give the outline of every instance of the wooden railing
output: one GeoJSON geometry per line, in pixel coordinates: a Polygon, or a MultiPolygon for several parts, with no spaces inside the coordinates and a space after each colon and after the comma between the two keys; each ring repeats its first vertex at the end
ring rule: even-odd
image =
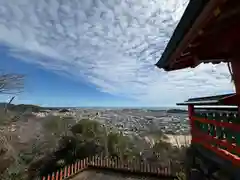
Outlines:
{"type": "Polygon", "coordinates": [[[174,177],[174,176],[171,172],[171,167],[170,162],[168,166],[169,167],[162,167],[158,165],[148,164],[149,163],[144,163],[138,160],[134,160],[125,162],[115,159],[115,160],[107,158],[105,158],[102,156],[93,156],[95,157],[88,158],[82,159],[84,160],[79,160],[73,164],[69,165],[58,171],[48,175],[48,176],[39,178],[42,180],[59,180],[68,179],[83,171],[88,169],[95,168],[100,169],[98,168],[104,169],[113,170],[121,172],[138,173],[145,173],[150,175],[154,175],[164,177],[170,177],[170,176],[174,177]]]}
{"type": "Polygon", "coordinates": [[[179,103],[178,105],[188,105],[188,110],[191,129],[192,140],[192,144],[196,144],[202,146],[218,155],[220,157],[231,162],[231,163],[235,165],[240,166],[240,119],[239,115],[240,99],[240,95],[234,94],[229,94],[214,96],[196,98],[192,98],[188,100],[183,103],[179,103]]]}
{"type": "Polygon", "coordinates": [[[235,165],[240,166],[240,119],[237,108],[196,108],[195,109],[193,105],[189,105],[189,118],[191,123],[192,143],[197,143],[212,151],[223,158],[230,161],[235,165]]]}

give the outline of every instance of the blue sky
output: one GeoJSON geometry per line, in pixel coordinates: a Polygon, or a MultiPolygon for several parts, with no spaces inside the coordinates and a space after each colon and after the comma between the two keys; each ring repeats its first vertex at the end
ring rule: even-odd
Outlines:
{"type": "MultiPolygon", "coordinates": [[[[134,106],[138,105],[134,101],[121,97],[116,96],[106,93],[102,92],[98,90],[92,85],[82,80],[77,81],[65,76],[60,75],[42,68],[33,64],[20,61],[16,58],[7,55],[6,52],[9,50],[5,47],[0,48],[0,57],[6,60],[4,61],[0,61],[0,67],[7,73],[17,73],[25,75],[25,81],[24,83],[25,87],[24,91],[20,94],[16,96],[14,103],[18,103],[35,104],[45,106],[59,106],[63,107],[74,106],[79,106],[83,107],[88,106],[92,107],[99,106],[104,106],[109,107],[113,106],[117,107],[134,106]]],[[[13,95],[5,95],[0,97],[4,100],[9,100],[13,95]]]]}
{"type": "MultiPolygon", "coordinates": [[[[160,2],[155,0],[87,0],[73,0],[69,1],[53,0],[0,0],[0,68],[6,72],[18,72],[26,75],[24,92],[16,97],[15,103],[28,103],[49,106],[116,106],[120,107],[127,106],[152,106],[172,106],[191,97],[228,93],[233,91],[233,86],[230,82],[229,73],[225,64],[211,65],[212,64],[202,65],[194,69],[187,69],[168,73],[158,69],[153,65],[158,61],[187,5],[188,0],[164,0],[160,2]]],[[[4,101],[8,99],[9,95],[0,95],[0,100],[4,101]]]]}

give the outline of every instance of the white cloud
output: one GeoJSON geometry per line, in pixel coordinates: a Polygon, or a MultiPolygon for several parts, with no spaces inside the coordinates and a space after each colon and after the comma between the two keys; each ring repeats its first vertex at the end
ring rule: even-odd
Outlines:
{"type": "Polygon", "coordinates": [[[156,105],[173,104],[177,101],[182,101],[189,97],[203,95],[232,91],[232,87],[227,69],[224,64],[214,65],[202,65],[195,69],[188,69],[171,73],[167,73],[157,69],[154,65],[161,55],[169,39],[187,4],[186,0],[70,0],[0,0],[0,42],[7,44],[12,48],[10,53],[14,56],[31,63],[36,63],[46,68],[73,76],[77,79],[83,78],[96,86],[102,91],[113,94],[126,96],[143,102],[149,105],[156,105]]]}

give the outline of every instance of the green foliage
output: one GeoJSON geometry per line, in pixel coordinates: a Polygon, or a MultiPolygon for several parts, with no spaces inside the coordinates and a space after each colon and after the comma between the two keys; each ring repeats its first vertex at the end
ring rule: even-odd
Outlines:
{"type": "Polygon", "coordinates": [[[175,180],[186,180],[186,174],[182,171],[181,171],[177,173],[177,179],[175,180]]]}
{"type": "Polygon", "coordinates": [[[124,136],[122,133],[116,132],[110,132],[107,136],[107,144],[110,157],[111,156],[117,156],[121,159],[123,160],[126,159],[132,159],[138,155],[139,155],[139,150],[136,149],[133,142],[128,136],[124,136]]]}
{"type": "Polygon", "coordinates": [[[52,133],[54,135],[60,135],[67,131],[71,125],[75,123],[75,122],[74,118],[65,117],[55,116],[49,116],[45,117],[42,121],[43,121],[43,126],[47,131],[52,133]]]}
{"type": "Polygon", "coordinates": [[[149,136],[150,136],[156,141],[168,140],[168,138],[162,131],[158,129],[159,130],[151,130],[151,132],[146,135],[149,136]]]}
{"type": "Polygon", "coordinates": [[[86,119],[83,119],[81,120],[75,125],[71,128],[71,132],[75,135],[80,135],[85,138],[94,138],[98,136],[104,131],[102,127],[101,128],[101,124],[98,121],[86,119]]]}
{"type": "Polygon", "coordinates": [[[21,162],[23,161],[19,160],[17,161],[8,168],[4,173],[0,175],[1,180],[25,180],[27,179],[25,171],[25,165],[21,162]]]}
{"type": "MultiPolygon", "coordinates": [[[[41,122],[44,129],[44,137],[50,142],[51,146],[45,145],[45,141],[37,141],[32,145],[31,149],[26,149],[22,152],[18,156],[22,163],[20,166],[15,166],[8,170],[6,177],[4,180],[17,179],[21,180],[23,167],[28,165],[28,174],[30,179],[42,175],[46,175],[59,169],[66,165],[71,164],[78,159],[82,159],[86,157],[93,156],[97,154],[104,153],[110,157],[114,157],[123,160],[130,160],[134,158],[140,158],[140,152],[138,152],[143,150],[135,146],[134,141],[129,136],[125,136],[117,131],[111,130],[97,121],[98,120],[82,119],[76,123],[75,119],[71,117],[47,116],[49,117],[42,118],[41,122]],[[50,146],[52,148],[51,152],[43,154],[43,150],[49,150],[50,146]]],[[[168,160],[170,156],[169,154],[175,154],[176,156],[180,156],[180,149],[179,151],[171,146],[171,144],[161,140],[165,135],[160,131],[153,132],[155,134],[157,143],[152,148],[156,155],[163,157],[168,160]]],[[[182,178],[184,174],[179,173],[182,178]]]]}
{"type": "Polygon", "coordinates": [[[0,109],[0,125],[4,125],[10,122],[10,120],[9,115],[5,113],[3,109],[0,109]]]}

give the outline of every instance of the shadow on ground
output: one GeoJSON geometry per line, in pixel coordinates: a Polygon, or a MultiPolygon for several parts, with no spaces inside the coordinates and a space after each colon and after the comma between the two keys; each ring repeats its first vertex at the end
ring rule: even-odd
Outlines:
{"type": "MultiPolygon", "coordinates": [[[[159,178],[149,177],[144,177],[134,176],[113,172],[104,171],[98,170],[88,170],[80,173],[76,176],[71,179],[72,180],[157,180],[157,179],[159,180],[159,178]]],[[[166,180],[168,179],[165,179],[161,178],[161,179],[166,180]]]]}

